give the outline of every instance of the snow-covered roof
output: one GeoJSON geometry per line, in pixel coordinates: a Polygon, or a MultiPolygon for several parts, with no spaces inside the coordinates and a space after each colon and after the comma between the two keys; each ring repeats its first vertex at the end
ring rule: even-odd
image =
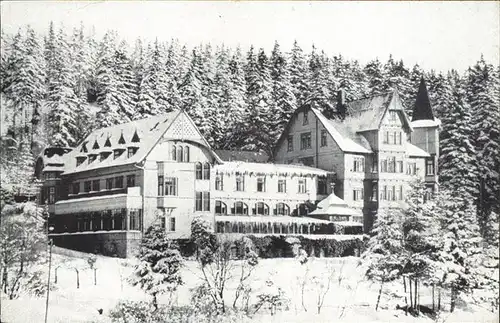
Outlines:
{"type": "Polygon", "coordinates": [[[362,241],[366,236],[362,234],[353,235],[341,234],[306,234],[302,233],[292,234],[293,233],[284,234],[274,233],[276,234],[268,233],[239,233],[230,233],[230,235],[249,235],[257,237],[275,236],[279,237],[285,235],[288,237],[292,236],[297,237],[301,236],[310,240],[330,240],[341,241],[358,240],[362,241]]]}
{"type": "Polygon", "coordinates": [[[316,209],[309,214],[312,215],[358,215],[360,214],[353,209],[349,208],[346,202],[337,196],[333,193],[326,198],[319,202],[316,209]]]}
{"type": "Polygon", "coordinates": [[[337,225],[345,227],[349,227],[358,226],[362,227],[363,225],[363,224],[358,222],[352,221],[339,221],[334,224],[337,225]]]}
{"type": "Polygon", "coordinates": [[[342,151],[346,152],[363,153],[372,153],[372,151],[360,145],[350,138],[342,135],[337,128],[335,123],[328,119],[319,111],[313,108],[311,109],[318,119],[329,133],[342,151]]]}
{"type": "Polygon", "coordinates": [[[438,127],[441,125],[441,121],[439,119],[435,118],[433,119],[435,120],[425,119],[421,119],[416,121],[412,121],[411,124],[413,128],[432,127],[438,127]]]}
{"type": "Polygon", "coordinates": [[[74,173],[106,167],[123,165],[135,163],[142,161],[147,155],[165,132],[182,112],[178,110],[148,118],[129,122],[95,130],[90,134],[74,149],[69,153],[63,156],[64,158],[65,170],[64,174],[74,173]],[[88,156],[90,155],[97,155],[96,159],[90,163],[86,160],[77,167],[76,157],[88,156]],[[138,150],[129,158],[128,154],[125,150],[129,147],[134,147],[138,150]],[[122,150],[121,156],[114,158],[113,150],[122,150]],[[101,153],[106,153],[105,158],[101,160],[101,153]]]}
{"type": "Polygon", "coordinates": [[[414,157],[430,157],[430,154],[418,147],[410,143],[407,143],[407,151],[409,156],[414,157]]]}
{"type": "Polygon", "coordinates": [[[333,223],[333,222],[326,220],[309,217],[303,217],[281,216],[249,216],[227,215],[222,215],[220,216],[215,216],[215,220],[221,222],[233,222],[256,223],[269,223],[267,222],[276,223],[285,223],[310,224],[314,223],[325,224],[333,223]]]}
{"type": "Polygon", "coordinates": [[[236,162],[224,162],[221,164],[213,166],[217,173],[233,174],[236,173],[246,174],[265,175],[273,174],[278,176],[282,175],[283,176],[326,176],[333,173],[321,169],[305,166],[286,164],[255,163],[254,163],[234,161],[236,162]]]}

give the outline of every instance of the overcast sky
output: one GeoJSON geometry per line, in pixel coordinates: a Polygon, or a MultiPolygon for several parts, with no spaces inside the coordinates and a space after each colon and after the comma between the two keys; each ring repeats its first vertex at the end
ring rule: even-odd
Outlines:
{"type": "Polygon", "coordinates": [[[15,32],[21,26],[29,24],[38,31],[46,32],[50,20],[68,27],[79,25],[81,20],[87,26],[94,25],[99,37],[108,29],[118,30],[119,35],[132,43],[138,37],[166,40],[176,38],[189,45],[210,42],[214,44],[224,43],[230,46],[240,46],[247,49],[251,43],[257,47],[264,47],[268,53],[272,48],[274,41],[278,40],[284,50],[288,50],[296,39],[305,51],[309,52],[312,44],[332,55],[341,54],[346,57],[358,60],[363,63],[377,57],[385,61],[391,52],[395,58],[402,58],[406,65],[418,64],[426,69],[447,70],[453,68],[462,71],[479,59],[481,53],[492,63],[499,63],[500,7],[499,2],[365,2],[243,2],[239,1],[215,2],[134,2],[130,1],[108,2],[42,2],[1,1],[1,26],[7,32],[15,32]]]}

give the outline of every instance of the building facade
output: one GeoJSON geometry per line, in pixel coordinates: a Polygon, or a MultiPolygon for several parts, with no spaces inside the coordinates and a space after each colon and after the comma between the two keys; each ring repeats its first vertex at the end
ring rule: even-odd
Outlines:
{"type": "Polygon", "coordinates": [[[365,232],[369,231],[373,225],[374,217],[380,208],[401,208],[409,183],[417,177],[425,181],[429,194],[438,189],[437,161],[439,150],[439,121],[433,115],[424,81],[422,79],[413,112],[413,117],[411,122],[406,112],[397,91],[391,91],[382,95],[377,95],[347,103],[343,102],[341,93],[337,105],[342,119],[329,119],[314,107],[304,106],[295,112],[278,142],[275,153],[277,163],[300,163],[333,172],[336,176],[335,185],[335,194],[341,198],[351,207],[360,211],[362,218],[355,217],[358,221],[363,221],[365,232]]]}

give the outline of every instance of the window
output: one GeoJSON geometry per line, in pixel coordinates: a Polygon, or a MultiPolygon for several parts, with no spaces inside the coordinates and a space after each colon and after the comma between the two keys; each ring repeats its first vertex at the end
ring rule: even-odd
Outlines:
{"type": "Polygon", "coordinates": [[[110,137],[108,137],[105,142],[104,147],[111,147],[110,137]]]}
{"type": "Polygon", "coordinates": [[[136,147],[128,147],[127,153],[127,157],[129,158],[133,156],[136,153],[137,149],[136,147]]]}
{"type": "Polygon", "coordinates": [[[306,185],[306,179],[299,179],[298,184],[298,193],[306,193],[307,188],[306,185]]]}
{"type": "Polygon", "coordinates": [[[311,133],[309,132],[307,133],[302,133],[300,139],[301,137],[301,150],[311,149],[311,133]]]}
{"type": "Polygon", "coordinates": [[[279,180],[278,181],[278,192],[281,193],[286,193],[286,181],[285,179],[281,179],[279,180]]]}
{"type": "Polygon", "coordinates": [[[317,194],[322,195],[326,195],[327,193],[327,179],[323,177],[319,177],[318,179],[318,183],[317,194]]]}
{"type": "Polygon", "coordinates": [[[236,176],[236,191],[243,191],[245,190],[244,179],[244,175],[238,174],[236,176]]]}
{"type": "Polygon", "coordinates": [[[303,164],[305,166],[314,166],[314,157],[310,156],[311,157],[304,157],[299,159],[299,163],[303,164]]]}
{"type": "Polygon", "coordinates": [[[434,156],[430,156],[432,157],[426,159],[426,175],[434,175],[434,167],[435,169],[434,162],[434,156]]]}
{"type": "Polygon", "coordinates": [[[165,195],[174,196],[172,195],[177,195],[177,178],[172,177],[169,177],[165,178],[165,195]]]}
{"type": "Polygon", "coordinates": [[[133,136],[131,140],[131,141],[135,143],[140,142],[140,139],[137,133],[137,131],[135,131],[133,136]]]}
{"type": "Polygon", "coordinates": [[[304,111],[303,114],[303,125],[307,125],[309,123],[308,121],[309,111],[304,111]]]}
{"type": "Polygon", "coordinates": [[[118,144],[125,144],[125,140],[122,132],[118,141],[118,144]]]}
{"type": "Polygon", "coordinates": [[[395,143],[395,132],[391,132],[393,131],[389,132],[389,136],[388,134],[389,138],[387,144],[391,144],[395,143]]]}
{"type": "Polygon", "coordinates": [[[237,201],[239,202],[235,202],[233,207],[231,211],[232,214],[241,215],[248,215],[248,207],[245,203],[241,202],[237,201]]]}
{"type": "Polygon", "coordinates": [[[216,174],[215,185],[215,189],[219,191],[222,191],[223,189],[223,174],[218,174],[217,176],[216,174]]]}
{"type": "Polygon", "coordinates": [[[99,144],[98,143],[96,139],[94,143],[94,144],[92,148],[92,149],[96,150],[100,148],[99,144]]]}
{"type": "Polygon", "coordinates": [[[387,165],[388,163],[386,159],[382,159],[384,160],[381,160],[381,172],[387,172],[388,168],[387,165]]]}
{"type": "Polygon", "coordinates": [[[215,202],[215,214],[227,214],[227,209],[226,204],[218,200],[218,201],[215,202]]]}
{"type": "Polygon", "coordinates": [[[403,195],[404,197],[403,190],[403,186],[401,186],[403,185],[399,186],[398,195],[398,200],[403,200],[403,195]]]}
{"type": "Polygon", "coordinates": [[[398,119],[397,111],[389,111],[389,120],[392,121],[397,121],[398,119]]]}
{"type": "Polygon", "coordinates": [[[388,144],[389,142],[389,132],[387,131],[384,132],[383,144],[388,144]]]}
{"type": "Polygon", "coordinates": [[[398,145],[402,145],[402,132],[398,132],[397,137],[397,143],[398,145]]]}
{"type": "Polygon", "coordinates": [[[196,198],[195,205],[195,210],[198,211],[210,211],[210,192],[196,192],[195,195],[195,200],[196,198]]]}
{"type": "Polygon", "coordinates": [[[290,214],[290,207],[286,204],[282,203],[278,203],[276,206],[275,213],[277,215],[282,215],[286,216],[290,214]]]}
{"type": "Polygon", "coordinates": [[[407,166],[407,174],[410,175],[416,175],[416,163],[414,162],[410,163],[408,163],[407,166]]]}
{"type": "Polygon", "coordinates": [[[177,161],[179,162],[183,162],[184,153],[183,151],[183,147],[179,145],[177,148],[177,161]]]}
{"type": "Polygon", "coordinates": [[[404,172],[403,167],[404,169],[403,165],[403,161],[397,161],[397,171],[398,173],[402,173],[404,172]]]}
{"type": "Polygon", "coordinates": [[[172,161],[176,161],[177,160],[176,145],[172,145],[171,148],[171,159],[172,161]]]}
{"type": "Polygon", "coordinates": [[[98,180],[93,180],[92,183],[92,191],[99,191],[100,189],[100,181],[98,180]]]}
{"type": "Polygon", "coordinates": [[[80,165],[85,161],[86,157],[77,157],[76,160],[76,166],[79,166],[80,165]]]}
{"type": "Polygon", "coordinates": [[[176,229],[176,221],[175,217],[171,217],[170,220],[170,231],[175,231],[176,229]]]}
{"type": "Polygon", "coordinates": [[[110,190],[113,189],[113,178],[107,178],[106,181],[106,190],[110,190]]]}
{"type": "Polygon", "coordinates": [[[364,193],[362,188],[357,188],[353,190],[353,200],[356,201],[362,201],[364,198],[364,193]]]}
{"type": "Polygon", "coordinates": [[[55,202],[55,187],[49,187],[49,194],[48,203],[50,204],[54,204],[55,202]]]}
{"type": "Polygon", "coordinates": [[[161,228],[166,229],[166,219],[164,216],[160,218],[161,222],[161,228]]]}
{"type": "Polygon", "coordinates": [[[135,185],[135,175],[128,175],[127,178],[127,187],[134,187],[135,185]]]}
{"type": "Polygon", "coordinates": [[[387,191],[387,200],[392,201],[396,200],[395,199],[395,186],[391,186],[393,187],[389,187],[387,191]]]}
{"type": "Polygon", "coordinates": [[[370,201],[377,201],[378,193],[378,186],[376,182],[373,182],[372,185],[372,193],[370,199],[370,201]]]}
{"type": "Polygon", "coordinates": [[[158,196],[163,196],[164,194],[164,176],[158,176],[158,196]]]}
{"type": "Polygon", "coordinates": [[[388,186],[384,185],[380,193],[380,200],[387,200],[387,187],[388,186]]]}
{"type": "Polygon", "coordinates": [[[378,159],[376,155],[373,155],[372,160],[371,171],[372,173],[376,173],[378,170],[378,159]]]}
{"type": "Polygon", "coordinates": [[[260,192],[265,192],[265,177],[258,177],[257,180],[257,191],[260,192]]]}
{"type": "Polygon", "coordinates": [[[185,146],[184,149],[184,162],[189,162],[190,160],[190,148],[189,146],[185,146]]]}
{"type": "Polygon", "coordinates": [[[115,177],[115,188],[123,188],[123,177],[121,176],[117,176],[119,177],[115,177]]]}
{"type": "Polygon", "coordinates": [[[87,193],[91,191],[92,186],[92,182],[90,181],[85,181],[84,184],[84,192],[86,192],[87,193]]]}
{"type": "Polygon", "coordinates": [[[257,204],[256,202],[256,214],[259,215],[269,215],[269,209],[268,205],[262,202],[258,202],[257,204]]]}
{"type": "Polygon", "coordinates": [[[197,162],[195,168],[196,166],[196,179],[202,179],[203,174],[202,165],[200,162],[197,162]]]}
{"type": "Polygon", "coordinates": [[[320,144],[321,142],[321,147],[323,147],[327,146],[327,131],[323,129],[322,131],[321,129],[321,137],[320,144]]]}
{"type": "Polygon", "coordinates": [[[203,167],[203,179],[205,180],[209,180],[210,178],[210,164],[207,162],[206,162],[203,167]]]}
{"type": "Polygon", "coordinates": [[[394,157],[389,157],[388,160],[388,172],[391,173],[395,173],[396,165],[396,158],[394,157]]]}
{"type": "Polygon", "coordinates": [[[101,152],[100,155],[100,161],[102,161],[106,159],[110,154],[110,152],[101,152]]]}
{"type": "Polygon", "coordinates": [[[115,149],[114,152],[114,159],[118,158],[122,153],[124,151],[120,149],[115,149]]]}
{"type": "Polygon", "coordinates": [[[89,154],[88,164],[90,164],[94,161],[96,160],[97,155],[95,154],[89,154]]]}
{"type": "Polygon", "coordinates": [[[195,195],[195,210],[198,211],[202,211],[202,205],[203,207],[202,200],[202,192],[196,192],[195,195]]]}
{"type": "Polygon", "coordinates": [[[287,138],[287,151],[293,151],[293,135],[289,135],[287,138]]]}
{"type": "Polygon", "coordinates": [[[356,172],[364,172],[364,157],[354,157],[354,166],[353,171],[356,172]]]}
{"type": "Polygon", "coordinates": [[[72,190],[73,194],[79,194],[80,190],[80,183],[78,182],[74,183],[72,185],[72,190]]]}

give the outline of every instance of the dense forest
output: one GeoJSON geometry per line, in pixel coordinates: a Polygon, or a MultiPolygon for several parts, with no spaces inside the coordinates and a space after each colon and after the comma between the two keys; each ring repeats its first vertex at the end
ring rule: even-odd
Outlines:
{"type": "Polygon", "coordinates": [[[365,65],[340,55],[333,56],[315,47],[303,50],[296,41],[289,52],[284,52],[277,41],[271,51],[251,46],[247,51],[218,44],[203,44],[190,48],[179,40],[146,42],[138,38],[134,44],[128,44],[116,31],[107,31],[101,39],[96,38],[94,29],[82,25],[70,31],[51,22],[45,33],[39,34],[27,25],[14,34],[1,33],[2,154],[2,182],[14,187],[21,186],[31,169],[33,160],[31,148],[46,145],[75,146],[92,129],[129,121],[177,109],[183,109],[189,113],[212,146],[217,149],[239,149],[270,152],[293,111],[306,103],[335,118],[337,90],[345,90],[347,101],[397,88],[410,114],[421,77],[426,80],[435,114],[442,122],[440,168],[441,186],[450,189],[464,187],[478,207],[479,221],[483,224],[498,213],[500,191],[499,168],[499,66],[488,63],[480,55],[477,62],[463,73],[455,71],[426,71],[417,65],[411,67],[389,55],[387,62],[376,58],[365,65]]]}

